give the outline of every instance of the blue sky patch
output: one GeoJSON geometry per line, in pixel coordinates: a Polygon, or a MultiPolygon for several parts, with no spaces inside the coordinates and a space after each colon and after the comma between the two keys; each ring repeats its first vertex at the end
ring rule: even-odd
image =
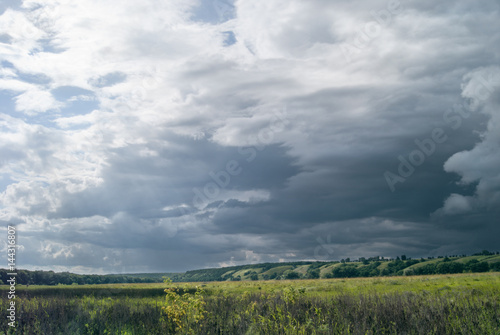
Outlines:
{"type": "Polygon", "coordinates": [[[233,19],[236,15],[236,11],[234,5],[234,1],[228,0],[211,0],[207,1],[200,1],[200,5],[193,10],[192,15],[192,20],[198,22],[203,22],[215,24],[224,22],[233,19]]]}
{"type": "Polygon", "coordinates": [[[17,9],[21,6],[22,2],[23,1],[17,0],[4,0],[0,1],[0,15],[4,13],[8,8],[17,9]]]}
{"type": "Polygon", "coordinates": [[[9,114],[7,115],[12,115],[17,112],[15,112],[15,104],[13,98],[18,94],[4,90],[0,90],[0,113],[9,114]]]}
{"type": "Polygon", "coordinates": [[[44,74],[40,74],[22,73],[18,73],[18,79],[32,84],[41,85],[45,85],[49,84],[52,80],[51,78],[44,74]]]}
{"type": "Polygon", "coordinates": [[[88,114],[99,107],[99,102],[92,96],[80,96],[79,98],[66,102],[66,106],[61,109],[61,114],[65,117],[88,114]]]}
{"type": "Polygon", "coordinates": [[[94,96],[93,92],[85,89],[73,86],[62,86],[52,90],[52,93],[57,100],[64,102],[70,98],[84,95],[87,96],[94,96]]]}
{"type": "Polygon", "coordinates": [[[88,114],[99,107],[99,103],[95,96],[95,94],[91,91],[77,87],[71,86],[64,86],[52,90],[52,93],[57,100],[62,102],[66,105],[60,109],[60,113],[65,117],[88,114]]]}
{"type": "MultiPolygon", "coordinates": [[[[11,179],[9,175],[4,173],[0,175],[0,192],[4,192],[8,185],[9,185],[15,182],[11,179]]],[[[6,164],[7,162],[2,161],[1,164],[2,165],[6,164]]]]}
{"type": "Polygon", "coordinates": [[[53,45],[53,44],[52,40],[48,39],[47,39],[40,40],[40,41],[42,45],[42,52],[59,54],[60,53],[64,52],[66,49],[61,48],[53,45]]]}
{"type": "Polygon", "coordinates": [[[112,86],[119,83],[123,82],[126,80],[127,76],[125,73],[121,72],[114,72],[97,78],[90,81],[90,84],[96,87],[100,88],[112,86]]]}
{"type": "Polygon", "coordinates": [[[0,43],[9,44],[11,43],[12,39],[13,38],[9,35],[7,34],[0,34],[0,43]]]}
{"type": "Polygon", "coordinates": [[[230,46],[236,43],[237,41],[236,37],[235,36],[234,32],[230,31],[227,31],[223,32],[225,38],[224,42],[224,46],[230,46]]]}

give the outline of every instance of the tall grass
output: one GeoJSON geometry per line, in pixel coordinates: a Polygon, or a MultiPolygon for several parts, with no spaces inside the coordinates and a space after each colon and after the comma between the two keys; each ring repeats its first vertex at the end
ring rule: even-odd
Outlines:
{"type": "Polygon", "coordinates": [[[128,290],[120,286],[109,286],[110,293],[106,296],[100,289],[93,292],[92,287],[82,287],[87,294],[64,288],[54,289],[51,296],[44,287],[44,295],[37,296],[37,289],[20,290],[21,295],[16,300],[17,324],[15,330],[7,325],[7,301],[5,292],[1,292],[0,309],[0,333],[9,334],[284,334],[500,334],[500,276],[497,272],[479,275],[434,276],[413,278],[404,277],[361,279],[329,280],[210,283],[203,286],[203,291],[190,284],[186,286],[168,284],[169,289],[160,296],[151,295],[151,285],[144,286],[145,297],[140,297],[141,285],[128,290]]]}

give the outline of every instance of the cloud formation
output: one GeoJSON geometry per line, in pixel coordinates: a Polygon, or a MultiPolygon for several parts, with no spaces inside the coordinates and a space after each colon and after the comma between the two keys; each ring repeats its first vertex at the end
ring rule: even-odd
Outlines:
{"type": "Polygon", "coordinates": [[[117,272],[176,271],[205,267],[254,262],[405,254],[415,256],[473,252],[484,249],[498,249],[498,206],[500,202],[499,135],[499,4],[494,0],[475,3],[460,1],[442,6],[415,1],[363,1],[355,4],[339,1],[226,0],[152,1],[49,1],[7,1],[0,9],[0,222],[16,224],[23,249],[19,257],[20,267],[106,273],[117,272]]]}

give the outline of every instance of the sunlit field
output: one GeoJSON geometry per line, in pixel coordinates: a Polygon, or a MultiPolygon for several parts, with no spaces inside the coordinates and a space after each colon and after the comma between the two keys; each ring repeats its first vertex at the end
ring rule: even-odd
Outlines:
{"type": "MultiPolygon", "coordinates": [[[[319,279],[315,280],[232,282],[89,285],[17,287],[17,333],[4,321],[1,325],[1,334],[260,334],[500,334],[500,273],[471,274],[347,279],[319,279]]],[[[7,299],[4,291],[1,302],[1,319],[7,320],[7,299]]]]}

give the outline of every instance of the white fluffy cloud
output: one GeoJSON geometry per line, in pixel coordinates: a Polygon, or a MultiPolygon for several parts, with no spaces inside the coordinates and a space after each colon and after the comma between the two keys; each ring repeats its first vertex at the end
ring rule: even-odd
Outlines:
{"type": "MultiPolygon", "coordinates": [[[[477,183],[475,197],[478,202],[477,206],[488,207],[492,207],[497,206],[500,200],[500,102],[500,68],[495,67],[477,69],[465,76],[466,82],[463,88],[463,96],[471,100],[471,105],[473,109],[487,115],[489,119],[486,130],[481,135],[481,141],[475,145],[473,149],[456,153],[445,163],[444,167],[446,171],[456,173],[460,175],[463,184],[477,183]]],[[[469,210],[473,208],[469,205],[464,207],[462,206],[464,210],[469,210]]],[[[445,212],[449,202],[451,198],[445,204],[445,212]]],[[[457,194],[453,199],[461,199],[457,194]]]]}
{"type": "Polygon", "coordinates": [[[52,95],[48,92],[43,90],[36,89],[34,90],[29,90],[23,93],[16,97],[16,110],[23,112],[29,115],[30,114],[42,112],[49,110],[54,109],[62,105],[56,101],[52,95]]]}

